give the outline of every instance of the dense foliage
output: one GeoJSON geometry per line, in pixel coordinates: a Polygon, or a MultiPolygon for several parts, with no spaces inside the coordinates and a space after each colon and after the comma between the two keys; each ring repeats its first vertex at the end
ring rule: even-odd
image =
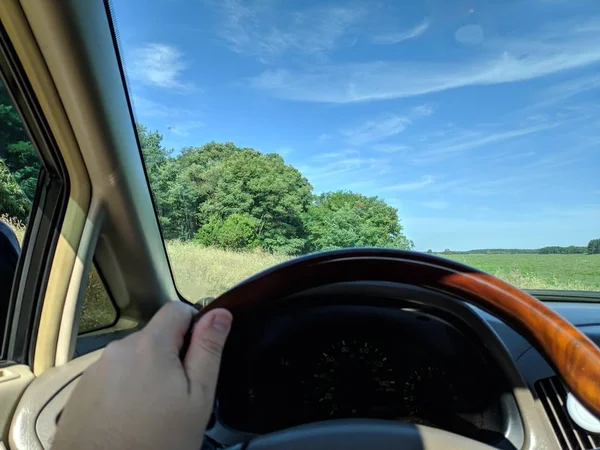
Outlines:
{"type": "Polygon", "coordinates": [[[0,82],[0,157],[1,161],[0,168],[0,212],[22,221],[27,219],[31,207],[29,202],[34,197],[40,167],[38,156],[29,140],[21,119],[14,107],[4,86],[0,82]]]}
{"type": "Polygon", "coordinates": [[[587,249],[587,253],[590,254],[600,254],[600,239],[592,239],[588,244],[587,249]]]}
{"type": "Polygon", "coordinates": [[[236,147],[233,143],[208,143],[200,147],[184,148],[180,154],[174,156],[162,146],[162,136],[139,124],[138,133],[160,220],[165,238],[186,240],[195,239],[204,245],[236,250],[260,248],[267,251],[290,254],[353,246],[381,246],[412,249],[413,244],[403,233],[396,209],[376,197],[368,197],[352,192],[331,192],[315,196],[307,179],[296,169],[288,164],[277,154],[263,154],[253,149],[236,147]]]}
{"type": "Polygon", "coordinates": [[[407,239],[403,233],[398,218],[396,209],[389,206],[382,200],[376,197],[367,197],[363,195],[347,191],[337,191],[324,193],[316,197],[309,207],[305,222],[307,231],[309,250],[314,251],[348,247],[390,247],[408,249],[413,247],[413,243],[407,239]]]}

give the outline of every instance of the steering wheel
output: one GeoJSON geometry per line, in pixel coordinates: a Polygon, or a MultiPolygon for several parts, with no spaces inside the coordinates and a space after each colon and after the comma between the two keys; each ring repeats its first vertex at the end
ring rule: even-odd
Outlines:
{"type": "MultiPolygon", "coordinates": [[[[582,333],[545,305],[528,294],[501,280],[471,267],[433,255],[390,249],[346,249],[310,255],[291,260],[257,274],[224,293],[203,309],[199,316],[212,309],[222,307],[230,310],[235,316],[270,303],[285,301],[290,296],[308,289],[341,282],[364,281],[378,281],[408,284],[438,291],[457,297],[498,317],[528,340],[549,362],[578,399],[593,413],[600,416],[600,349],[582,333]]],[[[450,432],[430,427],[397,422],[361,419],[342,419],[303,425],[256,437],[244,446],[246,450],[313,449],[374,449],[401,448],[411,450],[434,448],[486,449],[487,445],[450,432]]]]}

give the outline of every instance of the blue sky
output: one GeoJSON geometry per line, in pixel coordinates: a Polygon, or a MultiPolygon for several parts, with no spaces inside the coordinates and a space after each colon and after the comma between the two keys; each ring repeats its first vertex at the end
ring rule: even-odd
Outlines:
{"type": "Polygon", "coordinates": [[[308,178],[316,192],[343,189],[379,196],[397,208],[408,237],[414,240],[417,250],[469,249],[490,247],[531,248],[549,245],[586,245],[590,239],[600,237],[600,3],[596,0],[451,1],[442,0],[400,1],[182,0],[129,0],[112,2],[137,120],[163,133],[166,147],[198,146],[210,140],[229,141],[267,153],[278,152],[308,178]]]}

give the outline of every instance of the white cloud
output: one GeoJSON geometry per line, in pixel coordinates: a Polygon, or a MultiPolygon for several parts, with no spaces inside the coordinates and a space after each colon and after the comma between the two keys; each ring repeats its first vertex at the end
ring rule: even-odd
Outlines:
{"type": "Polygon", "coordinates": [[[599,27],[588,25],[597,23],[592,20],[585,26],[557,26],[548,31],[519,40],[487,40],[479,46],[475,57],[456,63],[446,63],[399,61],[378,61],[323,65],[296,72],[284,69],[268,70],[249,81],[253,88],[264,90],[279,98],[299,101],[341,103],[360,102],[408,97],[473,85],[490,85],[528,80],[559,72],[583,67],[600,62],[599,27]]]}
{"type": "Polygon", "coordinates": [[[383,192],[400,191],[410,191],[419,190],[424,188],[434,183],[435,180],[433,176],[429,175],[425,175],[418,180],[389,186],[388,186],[380,190],[383,192]]]}
{"type": "Polygon", "coordinates": [[[315,161],[321,161],[334,159],[347,158],[351,156],[358,155],[359,151],[352,149],[336,152],[329,152],[321,153],[317,155],[312,159],[315,161]]]}
{"type": "Polygon", "coordinates": [[[399,116],[391,114],[385,114],[376,119],[365,122],[353,129],[342,130],[341,132],[345,137],[346,142],[353,145],[361,145],[372,142],[381,140],[398,134],[405,130],[410,123],[410,118],[403,116],[399,116]]]}
{"type": "Polygon", "coordinates": [[[356,157],[354,158],[349,158],[341,159],[324,164],[303,164],[299,165],[298,170],[306,176],[311,181],[333,181],[338,176],[353,171],[364,168],[367,163],[367,160],[356,157]]]}
{"type": "Polygon", "coordinates": [[[367,121],[354,128],[341,130],[341,134],[345,137],[346,142],[352,145],[361,145],[386,139],[402,132],[411,124],[414,119],[432,114],[434,110],[431,105],[420,105],[410,110],[406,115],[386,114],[382,115],[373,120],[367,121]]]}
{"type": "Polygon", "coordinates": [[[335,49],[342,37],[363,14],[364,10],[342,6],[317,7],[306,11],[293,11],[286,9],[275,9],[271,3],[265,1],[243,2],[239,0],[224,0],[216,4],[221,13],[223,23],[217,26],[217,34],[232,51],[252,56],[264,63],[288,53],[323,57],[335,49]]]}
{"type": "Polygon", "coordinates": [[[378,35],[373,38],[373,43],[384,44],[396,44],[408,40],[420,37],[422,35],[423,35],[430,26],[429,20],[425,19],[420,23],[413,27],[407,30],[400,31],[387,34],[378,35]]]}
{"type": "Polygon", "coordinates": [[[403,151],[410,150],[412,147],[405,145],[383,144],[377,144],[372,147],[373,150],[378,152],[387,153],[394,153],[403,151]]]}
{"type": "Polygon", "coordinates": [[[319,141],[324,141],[328,140],[332,138],[332,135],[330,134],[324,133],[320,135],[319,135],[317,139],[319,141]]]}
{"type": "Polygon", "coordinates": [[[392,169],[387,158],[365,158],[361,157],[349,151],[343,155],[335,158],[334,154],[327,154],[325,159],[320,159],[318,155],[312,158],[311,162],[298,165],[298,170],[314,185],[317,192],[340,189],[342,187],[349,189],[361,189],[367,186],[373,186],[382,174],[389,173],[392,169]]]}
{"type": "Polygon", "coordinates": [[[182,137],[186,137],[190,135],[192,131],[205,126],[204,122],[196,120],[192,120],[188,121],[184,121],[168,126],[167,129],[172,133],[182,137]]]}
{"type": "Polygon", "coordinates": [[[184,108],[169,106],[149,99],[145,97],[133,94],[132,97],[132,103],[137,120],[145,120],[151,118],[158,118],[164,126],[166,132],[174,134],[178,136],[185,137],[189,136],[193,131],[206,125],[204,122],[198,119],[196,114],[192,111],[184,108]]]}
{"type": "Polygon", "coordinates": [[[132,51],[132,57],[126,66],[128,75],[133,79],[145,85],[169,89],[176,91],[188,92],[194,89],[194,84],[182,80],[182,75],[187,67],[187,65],[183,58],[183,54],[177,48],[165,44],[153,43],[149,43],[142,47],[137,48],[132,51]]]}
{"type": "Polygon", "coordinates": [[[427,207],[432,209],[441,210],[445,209],[449,206],[449,202],[445,201],[427,201],[429,202],[424,202],[423,205],[427,207]]]}
{"type": "Polygon", "coordinates": [[[459,131],[455,136],[443,141],[438,142],[434,144],[433,148],[421,152],[412,161],[416,163],[426,163],[437,162],[454,156],[465,151],[516,138],[558,127],[567,123],[563,122],[548,123],[540,125],[523,128],[488,133],[470,130],[466,131],[459,131]]]}
{"type": "Polygon", "coordinates": [[[530,106],[530,108],[544,108],[551,105],[563,102],[571,98],[588,91],[595,90],[600,88],[600,76],[596,75],[588,76],[575,78],[568,81],[556,84],[539,92],[537,95],[540,101],[530,106]]]}
{"type": "Polygon", "coordinates": [[[194,115],[193,112],[184,108],[173,107],[160,103],[156,102],[145,97],[133,94],[132,99],[133,107],[136,114],[142,117],[174,118],[189,117],[194,115]]]}

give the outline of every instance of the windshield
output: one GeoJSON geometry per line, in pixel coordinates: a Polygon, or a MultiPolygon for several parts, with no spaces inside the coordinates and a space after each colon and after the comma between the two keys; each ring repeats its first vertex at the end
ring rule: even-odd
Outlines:
{"type": "Polygon", "coordinates": [[[193,301],[216,295],[254,273],[295,256],[335,248],[374,246],[408,249],[441,255],[482,269],[522,288],[600,291],[600,94],[600,9],[597,1],[526,0],[520,1],[357,1],[128,0],[113,3],[121,50],[142,149],[162,231],[179,293],[193,301]]]}

